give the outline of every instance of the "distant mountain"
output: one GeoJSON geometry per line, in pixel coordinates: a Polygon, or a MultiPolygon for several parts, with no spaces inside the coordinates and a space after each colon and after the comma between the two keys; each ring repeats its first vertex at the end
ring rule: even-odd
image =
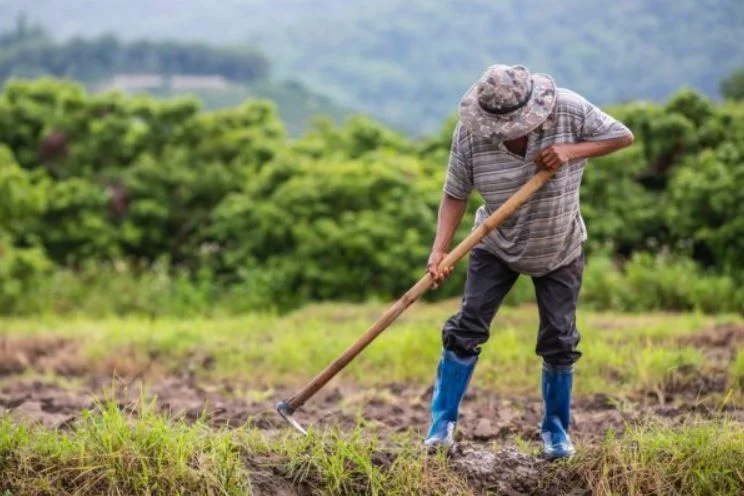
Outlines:
{"type": "Polygon", "coordinates": [[[276,103],[282,120],[290,135],[297,136],[305,130],[312,119],[319,115],[326,116],[337,122],[342,120],[350,112],[333,103],[328,97],[314,92],[297,82],[276,82],[269,77],[270,63],[263,54],[247,46],[236,48],[213,46],[204,42],[192,43],[165,41],[141,41],[122,42],[114,35],[97,36],[92,38],[61,41],[52,40],[44,29],[21,21],[11,29],[0,29],[0,84],[11,78],[33,79],[38,77],[49,76],[74,80],[82,83],[95,93],[118,91],[131,94],[145,92],[167,98],[172,96],[189,94],[199,97],[208,109],[239,105],[247,99],[270,99],[276,103]]]}
{"type": "Polygon", "coordinates": [[[259,45],[270,56],[277,75],[301,81],[352,108],[361,109],[415,133],[436,131],[445,116],[453,112],[460,96],[487,65],[496,62],[525,63],[535,70],[552,73],[560,85],[571,87],[602,104],[635,99],[661,99],[685,84],[717,97],[720,80],[744,63],[744,0],[617,0],[610,2],[591,0],[377,0],[373,3],[344,0],[113,0],[102,2],[75,0],[0,0],[1,23],[12,23],[17,13],[24,12],[60,37],[114,32],[125,38],[169,38],[223,42],[251,42],[259,45]]]}

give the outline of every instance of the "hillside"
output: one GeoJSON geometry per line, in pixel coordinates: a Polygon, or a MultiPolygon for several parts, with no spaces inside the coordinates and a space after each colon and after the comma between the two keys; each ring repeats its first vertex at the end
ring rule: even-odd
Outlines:
{"type": "Polygon", "coordinates": [[[270,78],[270,63],[266,56],[249,45],[239,47],[223,46],[206,43],[138,40],[123,42],[116,36],[109,35],[60,41],[51,39],[48,32],[19,18],[17,25],[10,28],[0,28],[0,86],[10,79],[33,79],[46,76],[74,80],[82,83],[95,93],[118,91],[126,93],[151,93],[165,98],[182,95],[194,95],[201,99],[208,110],[239,105],[249,99],[267,99],[276,103],[281,118],[291,136],[298,136],[307,129],[310,121],[321,114],[339,122],[350,113],[325,96],[312,91],[296,81],[278,82],[270,78]]]}
{"type": "Polygon", "coordinates": [[[720,80],[744,62],[744,3],[739,0],[628,0],[610,3],[587,0],[536,0],[532,2],[472,0],[464,4],[453,0],[382,0],[364,6],[341,0],[223,0],[217,9],[211,0],[160,0],[154,5],[148,0],[111,0],[104,2],[75,2],[71,0],[0,0],[3,22],[10,23],[22,11],[49,28],[58,37],[114,32],[126,38],[166,38],[206,40],[212,42],[250,42],[258,44],[271,58],[278,76],[303,82],[349,107],[361,109],[413,132],[437,131],[443,118],[454,110],[457,100],[485,65],[496,61],[523,62],[535,69],[552,73],[561,85],[570,86],[602,104],[638,99],[661,100],[681,86],[688,85],[716,97],[720,80]]]}
{"type": "Polygon", "coordinates": [[[308,129],[314,119],[320,117],[331,118],[333,122],[340,124],[354,113],[350,110],[340,107],[327,97],[309,90],[305,86],[293,81],[276,82],[272,81],[267,81],[246,86],[242,85],[235,85],[225,89],[207,89],[185,92],[176,91],[172,90],[164,93],[155,92],[158,96],[167,97],[173,97],[189,94],[196,96],[203,101],[205,110],[213,110],[236,106],[250,99],[269,100],[276,103],[278,114],[288,134],[293,137],[299,137],[308,129]]]}

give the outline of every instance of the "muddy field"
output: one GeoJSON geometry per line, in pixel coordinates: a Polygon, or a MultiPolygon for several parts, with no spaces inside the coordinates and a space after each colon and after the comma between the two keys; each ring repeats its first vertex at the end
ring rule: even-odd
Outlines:
{"type": "MultiPolygon", "coordinates": [[[[81,411],[95,408],[100,399],[110,397],[113,383],[116,390],[114,396],[121,407],[133,411],[137,410],[143,388],[148,399],[155,399],[158,410],[192,422],[201,419],[216,427],[248,425],[271,433],[287,427],[272,407],[276,402],[291,395],[291,391],[274,391],[261,400],[241,399],[222,391],[219,385],[209,388],[176,378],[160,380],[151,384],[133,383],[127,385],[102,378],[93,381],[90,388],[66,387],[41,380],[19,380],[5,383],[0,390],[0,407],[18,421],[42,424],[48,428],[73,426],[81,411]]],[[[415,390],[396,383],[373,389],[360,389],[352,387],[333,387],[317,395],[294,416],[304,425],[317,428],[336,426],[347,429],[356,426],[360,412],[369,428],[383,435],[413,430],[422,433],[428,420],[429,390],[415,390]]],[[[649,395],[645,404],[637,400],[599,395],[575,398],[573,406],[573,432],[578,441],[589,442],[602,438],[609,428],[621,434],[627,423],[651,418],[665,422],[680,422],[691,417],[712,418],[722,413],[744,422],[744,411],[734,408],[712,409],[697,397],[669,394],[664,404],[659,404],[654,395],[649,395]]],[[[474,388],[465,396],[460,423],[461,439],[472,442],[506,441],[518,437],[525,440],[539,440],[538,426],[541,416],[542,406],[538,398],[505,398],[474,388]]]]}
{"type": "MultiPolygon", "coordinates": [[[[476,488],[506,494],[550,493],[550,488],[539,489],[541,466],[546,463],[517,449],[515,442],[517,438],[538,443],[541,405],[538,399],[503,398],[475,389],[466,397],[461,419],[460,444],[450,458],[451,465],[476,488]]],[[[429,392],[394,384],[372,390],[362,390],[350,387],[335,387],[321,393],[296,415],[303,425],[318,428],[337,426],[349,430],[356,426],[359,412],[368,423],[367,428],[387,440],[393,434],[412,430],[422,435],[427,423],[429,392]]],[[[161,411],[192,421],[202,418],[215,427],[248,425],[260,429],[268,436],[280,435],[288,428],[273,409],[274,403],[288,395],[289,391],[275,392],[261,401],[236,398],[216,385],[211,390],[184,379],[172,378],[158,381],[147,387],[161,411]]],[[[668,423],[688,421],[691,417],[714,418],[720,415],[690,397],[679,395],[662,405],[650,397],[647,404],[601,396],[578,398],[574,401],[573,434],[579,443],[597,443],[610,428],[620,434],[627,424],[651,418],[668,423]]],[[[111,380],[100,379],[88,389],[67,388],[37,380],[20,380],[7,383],[0,392],[0,405],[18,421],[43,423],[46,427],[73,428],[82,410],[94,408],[97,401],[93,395],[110,394],[111,380]]],[[[258,493],[275,494],[281,487],[285,494],[306,492],[303,488],[294,486],[280,474],[271,471],[256,479],[258,493]]],[[[134,411],[138,409],[140,384],[130,384],[126,395],[119,389],[118,402],[122,408],[134,411]]],[[[569,487],[572,494],[588,494],[586,489],[558,471],[554,480],[555,490],[564,495],[569,487]]],[[[725,413],[744,422],[744,412],[733,409],[725,413]]]]}
{"type": "MultiPolygon", "coordinates": [[[[231,428],[246,425],[259,429],[268,437],[284,434],[288,428],[274,410],[275,403],[292,395],[292,389],[252,390],[250,384],[198,381],[193,371],[176,374],[152,364],[120,373],[113,359],[90,365],[82,359],[73,340],[19,339],[3,340],[0,397],[2,412],[19,422],[40,424],[49,428],[73,429],[83,410],[94,409],[101,398],[114,398],[121,408],[136,412],[143,396],[154,400],[158,410],[191,422],[201,419],[213,426],[231,428]]],[[[679,370],[663,387],[650,391],[641,391],[626,397],[599,395],[574,398],[572,434],[579,445],[597,443],[610,429],[619,434],[630,424],[650,419],[669,424],[681,423],[692,418],[716,418],[723,415],[744,423],[744,411],[733,406],[721,407],[715,399],[727,390],[726,372],[738,346],[744,342],[744,326],[717,326],[690,339],[692,344],[705,351],[706,368],[679,370]]],[[[535,493],[541,461],[516,448],[517,440],[537,444],[542,407],[539,397],[507,397],[474,386],[466,396],[461,414],[459,448],[451,457],[451,464],[478,488],[509,494],[535,493]]],[[[384,441],[399,433],[422,435],[427,423],[431,389],[390,383],[376,388],[362,388],[338,383],[321,391],[296,416],[303,425],[320,429],[335,426],[350,431],[363,417],[366,431],[377,433],[384,441]]],[[[282,491],[289,493],[304,491],[275,473],[258,479],[256,490],[267,494],[282,491]]],[[[583,494],[587,490],[557,476],[555,483],[563,491],[571,487],[574,494],[583,494]]],[[[199,357],[199,366],[210,368],[210,357],[199,357]]]]}

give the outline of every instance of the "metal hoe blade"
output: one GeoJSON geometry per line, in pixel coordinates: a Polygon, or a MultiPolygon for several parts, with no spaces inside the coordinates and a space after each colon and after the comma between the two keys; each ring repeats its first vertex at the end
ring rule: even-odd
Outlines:
{"type": "Polygon", "coordinates": [[[285,421],[293,427],[303,435],[307,435],[307,432],[299,423],[293,416],[294,410],[292,409],[287,401],[280,401],[276,406],[277,411],[285,421]]]}

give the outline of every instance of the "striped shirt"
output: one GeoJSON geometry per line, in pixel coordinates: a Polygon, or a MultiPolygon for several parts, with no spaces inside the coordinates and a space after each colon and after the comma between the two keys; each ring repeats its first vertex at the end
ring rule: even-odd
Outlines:
{"type": "MultiPolygon", "coordinates": [[[[502,142],[473,136],[460,122],[455,128],[444,188],[445,194],[458,199],[467,199],[473,188],[480,193],[485,203],[476,211],[475,226],[479,225],[536,173],[536,167],[533,160],[539,151],[553,144],[608,140],[632,135],[627,127],[572,91],[559,87],[554,112],[543,126],[529,134],[525,158],[509,152],[502,142]]],[[[580,212],[579,192],[586,159],[572,161],[564,165],[550,181],[498,228],[493,231],[477,246],[494,254],[516,272],[539,277],[567,264],[581,254],[583,242],[587,239],[586,228],[580,212]]]]}

